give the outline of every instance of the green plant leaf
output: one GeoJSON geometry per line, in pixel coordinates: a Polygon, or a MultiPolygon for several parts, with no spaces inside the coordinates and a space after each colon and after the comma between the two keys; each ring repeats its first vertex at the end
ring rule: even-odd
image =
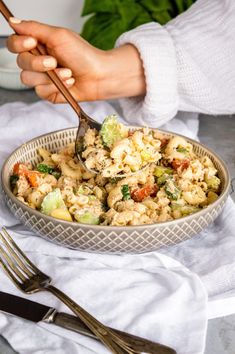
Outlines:
{"type": "Polygon", "coordinates": [[[81,16],[85,16],[90,14],[99,12],[100,13],[108,12],[109,13],[116,13],[117,11],[117,6],[119,2],[119,0],[85,0],[81,16]]]}
{"type": "Polygon", "coordinates": [[[85,0],[82,16],[93,14],[86,22],[83,27],[81,35],[93,45],[104,50],[113,48],[116,40],[122,33],[130,30],[138,26],[152,21],[156,21],[163,25],[186,9],[197,0],[95,0],[85,0]]]}
{"type": "Polygon", "coordinates": [[[151,12],[156,12],[160,11],[171,10],[172,8],[172,1],[168,0],[141,0],[140,3],[143,7],[144,8],[151,12]]]}
{"type": "Polygon", "coordinates": [[[185,5],[185,1],[183,0],[175,0],[175,2],[178,12],[179,13],[183,12],[185,10],[185,6],[183,5],[185,5]]]}
{"type": "Polygon", "coordinates": [[[172,19],[172,17],[168,11],[161,11],[159,12],[153,12],[152,14],[153,20],[154,20],[162,25],[166,24],[166,23],[172,19]]]}
{"type": "Polygon", "coordinates": [[[185,0],[186,4],[186,9],[187,9],[196,1],[194,0],[185,0]]]}
{"type": "Polygon", "coordinates": [[[113,48],[116,40],[122,33],[127,31],[141,24],[148,22],[152,20],[151,16],[134,0],[115,0],[119,1],[118,12],[114,14],[108,13],[98,13],[89,18],[85,24],[82,31],[81,35],[92,44],[97,47],[103,49],[109,49],[113,48]]]}
{"type": "Polygon", "coordinates": [[[121,19],[125,25],[125,26],[129,26],[126,28],[129,29],[133,28],[132,25],[134,22],[138,20],[138,17],[145,17],[146,21],[151,20],[151,16],[148,16],[148,12],[139,4],[134,0],[119,0],[118,11],[121,18],[121,19]]]}
{"type": "Polygon", "coordinates": [[[91,17],[85,24],[82,31],[81,36],[91,43],[93,45],[97,47],[105,50],[113,48],[116,40],[126,29],[118,15],[110,16],[110,14],[105,13],[103,14],[96,14],[91,17]]]}
{"type": "Polygon", "coordinates": [[[153,19],[150,14],[146,11],[145,12],[144,10],[140,12],[130,24],[130,29],[135,28],[143,24],[148,23],[153,21],[153,19]]]}

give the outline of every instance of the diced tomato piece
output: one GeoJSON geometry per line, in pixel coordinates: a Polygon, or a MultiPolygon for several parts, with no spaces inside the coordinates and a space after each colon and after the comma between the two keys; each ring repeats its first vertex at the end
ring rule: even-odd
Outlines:
{"type": "Polygon", "coordinates": [[[190,164],[190,160],[188,159],[184,159],[182,160],[178,159],[174,159],[171,164],[173,168],[174,169],[176,170],[180,168],[182,170],[186,169],[188,168],[190,164]]]}
{"type": "Polygon", "coordinates": [[[151,196],[156,196],[156,194],[158,190],[158,188],[156,184],[152,185],[148,184],[149,185],[146,185],[142,188],[136,189],[132,191],[131,196],[132,199],[137,202],[140,202],[146,198],[146,197],[151,196]]]}
{"type": "Polygon", "coordinates": [[[17,163],[16,163],[13,168],[13,174],[15,175],[22,176],[26,177],[32,187],[37,187],[39,184],[39,178],[41,174],[41,173],[37,171],[33,171],[29,170],[27,166],[23,163],[19,163],[21,162],[17,163]]]}
{"type": "Polygon", "coordinates": [[[20,176],[25,176],[28,170],[27,166],[23,163],[19,162],[15,164],[13,168],[13,174],[20,176]]]}
{"type": "Polygon", "coordinates": [[[26,174],[26,178],[27,178],[29,182],[32,187],[38,187],[39,185],[39,178],[41,174],[37,171],[32,171],[28,170],[26,174]]]}

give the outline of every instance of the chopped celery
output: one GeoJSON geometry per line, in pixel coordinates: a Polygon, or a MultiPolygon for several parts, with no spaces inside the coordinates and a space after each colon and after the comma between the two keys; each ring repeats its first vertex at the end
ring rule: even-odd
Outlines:
{"type": "Polygon", "coordinates": [[[220,180],[217,176],[213,176],[210,178],[206,178],[205,176],[205,180],[207,184],[208,188],[208,189],[212,189],[213,191],[217,191],[219,188],[220,184],[220,180]]]}
{"type": "Polygon", "coordinates": [[[113,184],[115,184],[119,181],[123,179],[123,177],[111,177],[113,178],[109,178],[109,182],[113,184]]]}
{"type": "Polygon", "coordinates": [[[153,174],[155,175],[153,176],[160,177],[165,174],[172,175],[173,173],[173,169],[172,169],[168,167],[161,166],[157,166],[154,171],[153,174]]]}
{"type": "Polygon", "coordinates": [[[162,175],[163,176],[157,178],[157,184],[160,186],[165,184],[168,178],[168,176],[169,175],[166,174],[162,175]]]}
{"type": "Polygon", "coordinates": [[[168,179],[165,184],[165,191],[168,197],[173,200],[177,200],[180,196],[180,192],[181,193],[178,187],[177,187],[172,179],[168,179]]]}
{"type": "Polygon", "coordinates": [[[171,208],[172,210],[176,210],[180,212],[182,216],[186,216],[196,212],[200,210],[200,208],[195,206],[189,205],[183,205],[176,202],[172,202],[171,204],[171,208]]]}
{"type": "Polygon", "coordinates": [[[168,180],[172,180],[173,177],[169,174],[168,173],[164,173],[159,177],[157,177],[157,184],[160,186],[164,185],[168,180]]]}
{"type": "Polygon", "coordinates": [[[214,192],[213,191],[209,191],[207,197],[207,203],[208,205],[214,202],[214,201],[218,199],[218,195],[214,192]]]}
{"type": "Polygon", "coordinates": [[[188,149],[185,148],[181,146],[179,146],[176,150],[178,151],[176,152],[182,153],[186,155],[190,154],[189,153],[188,149]]]}
{"type": "Polygon", "coordinates": [[[104,145],[110,148],[116,142],[127,137],[128,135],[128,128],[122,124],[117,121],[117,119],[116,115],[111,115],[106,117],[102,125],[100,132],[103,142],[104,145]]]}
{"type": "Polygon", "coordinates": [[[89,201],[95,200],[98,198],[94,195],[88,195],[89,201]]]}
{"type": "Polygon", "coordinates": [[[140,153],[142,161],[147,161],[151,160],[152,157],[151,154],[143,150],[140,152],[140,153]]]}
{"type": "Polygon", "coordinates": [[[87,211],[84,214],[75,216],[76,220],[80,223],[95,225],[98,225],[100,222],[99,217],[98,217],[91,213],[87,211]]]}
{"type": "Polygon", "coordinates": [[[80,185],[78,189],[77,188],[77,193],[80,194],[84,194],[85,191],[84,190],[83,186],[80,185]]]}
{"type": "Polygon", "coordinates": [[[182,216],[186,216],[196,212],[200,210],[200,208],[195,206],[189,205],[185,205],[187,206],[183,206],[180,210],[182,214],[182,216]]]}
{"type": "Polygon", "coordinates": [[[51,192],[46,195],[43,200],[41,206],[41,211],[45,214],[49,215],[56,209],[67,209],[63,199],[59,188],[56,188],[51,192]]]}

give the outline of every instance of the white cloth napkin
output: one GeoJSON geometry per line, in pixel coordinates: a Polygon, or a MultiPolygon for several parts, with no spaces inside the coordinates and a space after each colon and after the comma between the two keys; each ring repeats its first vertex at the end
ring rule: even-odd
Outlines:
{"type": "MultiPolygon", "coordinates": [[[[203,354],[208,316],[208,306],[207,297],[209,293],[209,308],[211,299],[222,301],[225,297],[235,298],[235,282],[233,268],[235,249],[235,232],[232,227],[235,217],[235,208],[232,202],[228,201],[225,210],[212,226],[192,239],[173,247],[154,252],[138,255],[113,255],[91,254],[65,248],[49,242],[34,234],[19,223],[9,211],[1,196],[0,201],[0,225],[5,225],[19,245],[39,267],[53,278],[53,283],[107,325],[166,344],[175,348],[178,354],[203,354]]],[[[7,104],[0,108],[0,127],[1,131],[0,148],[0,167],[12,150],[33,137],[52,131],[77,125],[77,118],[67,105],[53,105],[43,102],[30,105],[21,103],[7,104]]],[[[106,349],[96,341],[52,325],[42,323],[38,326],[27,321],[1,313],[0,318],[0,332],[18,352],[23,354],[30,353],[107,353],[106,349]]],[[[174,119],[163,128],[197,139],[198,120],[196,115],[183,116],[174,119]]],[[[85,111],[100,121],[108,114],[114,113],[113,107],[104,102],[83,104],[85,111]]],[[[70,311],[50,294],[38,293],[30,296],[30,299],[56,307],[60,311],[70,311]]],[[[17,290],[0,269],[0,290],[26,297],[17,290]]]]}

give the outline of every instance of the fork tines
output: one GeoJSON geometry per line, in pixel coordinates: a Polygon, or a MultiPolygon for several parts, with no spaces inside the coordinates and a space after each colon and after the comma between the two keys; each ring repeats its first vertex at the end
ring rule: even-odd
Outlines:
{"type": "Polygon", "coordinates": [[[0,239],[1,243],[0,248],[0,263],[4,269],[12,279],[18,286],[29,277],[33,276],[37,271],[39,271],[23,252],[20,249],[13,240],[5,228],[2,228],[2,230],[0,233],[0,239]]]}

